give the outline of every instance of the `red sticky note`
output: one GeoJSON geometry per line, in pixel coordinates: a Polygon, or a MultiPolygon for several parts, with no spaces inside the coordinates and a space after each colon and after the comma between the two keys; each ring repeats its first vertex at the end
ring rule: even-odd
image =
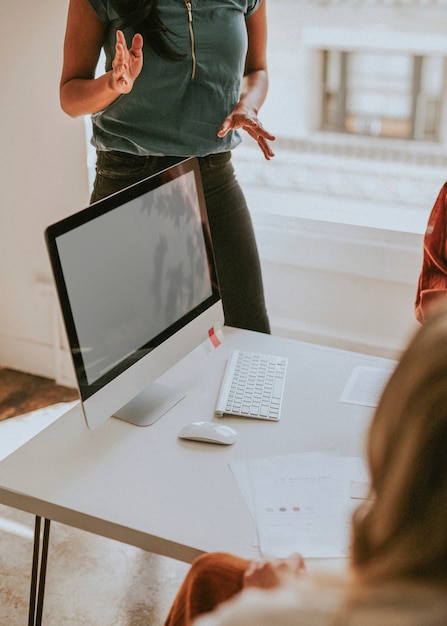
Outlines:
{"type": "Polygon", "coordinates": [[[215,330],[213,326],[208,332],[208,335],[214,347],[216,348],[221,345],[221,342],[217,336],[215,330]]]}

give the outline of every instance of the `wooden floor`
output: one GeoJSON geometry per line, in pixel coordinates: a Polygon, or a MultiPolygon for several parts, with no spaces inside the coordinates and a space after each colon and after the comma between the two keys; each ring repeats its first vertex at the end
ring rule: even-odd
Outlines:
{"type": "Polygon", "coordinates": [[[42,408],[60,402],[68,402],[76,400],[79,396],[77,390],[57,385],[54,381],[46,378],[25,373],[6,368],[0,367],[0,421],[6,419],[42,408]]]}

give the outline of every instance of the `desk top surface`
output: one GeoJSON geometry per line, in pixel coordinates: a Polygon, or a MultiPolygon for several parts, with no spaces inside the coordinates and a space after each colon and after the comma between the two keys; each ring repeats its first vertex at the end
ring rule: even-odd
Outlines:
{"type": "Polygon", "coordinates": [[[355,366],[391,366],[388,360],[251,332],[226,328],[223,344],[208,355],[203,347],[195,350],[160,379],[164,383],[184,387],[187,396],[154,425],[140,428],[112,418],[95,430],[87,429],[79,404],[0,463],[0,503],[181,560],[190,561],[204,551],[228,551],[250,558],[259,557],[258,549],[253,546],[253,524],[246,504],[229,466],[233,461],[265,456],[319,450],[333,450],[343,455],[362,456],[365,436],[372,412],[370,407],[341,403],[339,399],[355,366]],[[233,348],[248,349],[287,356],[289,361],[282,415],[280,422],[233,418],[215,418],[213,412],[227,356],[233,348]],[[223,446],[180,440],[176,434],[188,422],[213,420],[228,424],[238,431],[238,439],[233,446],[223,446]]]}

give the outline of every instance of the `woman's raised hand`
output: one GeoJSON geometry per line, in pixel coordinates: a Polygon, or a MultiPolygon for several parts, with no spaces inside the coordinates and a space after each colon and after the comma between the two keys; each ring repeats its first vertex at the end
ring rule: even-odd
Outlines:
{"type": "Polygon", "coordinates": [[[116,34],[116,48],[115,57],[112,63],[112,78],[115,87],[119,92],[124,94],[128,93],[132,90],[134,83],[141,71],[143,64],[143,37],[139,34],[134,35],[130,49],[128,49],[124,35],[122,31],[118,30],[116,34]]]}

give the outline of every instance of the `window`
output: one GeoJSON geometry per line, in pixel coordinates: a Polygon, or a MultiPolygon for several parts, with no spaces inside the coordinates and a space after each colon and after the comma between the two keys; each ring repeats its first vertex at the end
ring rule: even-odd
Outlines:
{"type": "Polygon", "coordinates": [[[414,140],[437,141],[439,137],[441,110],[446,68],[444,56],[412,56],[400,54],[349,52],[337,50],[324,50],[323,55],[323,93],[322,130],[414,140]]]}

